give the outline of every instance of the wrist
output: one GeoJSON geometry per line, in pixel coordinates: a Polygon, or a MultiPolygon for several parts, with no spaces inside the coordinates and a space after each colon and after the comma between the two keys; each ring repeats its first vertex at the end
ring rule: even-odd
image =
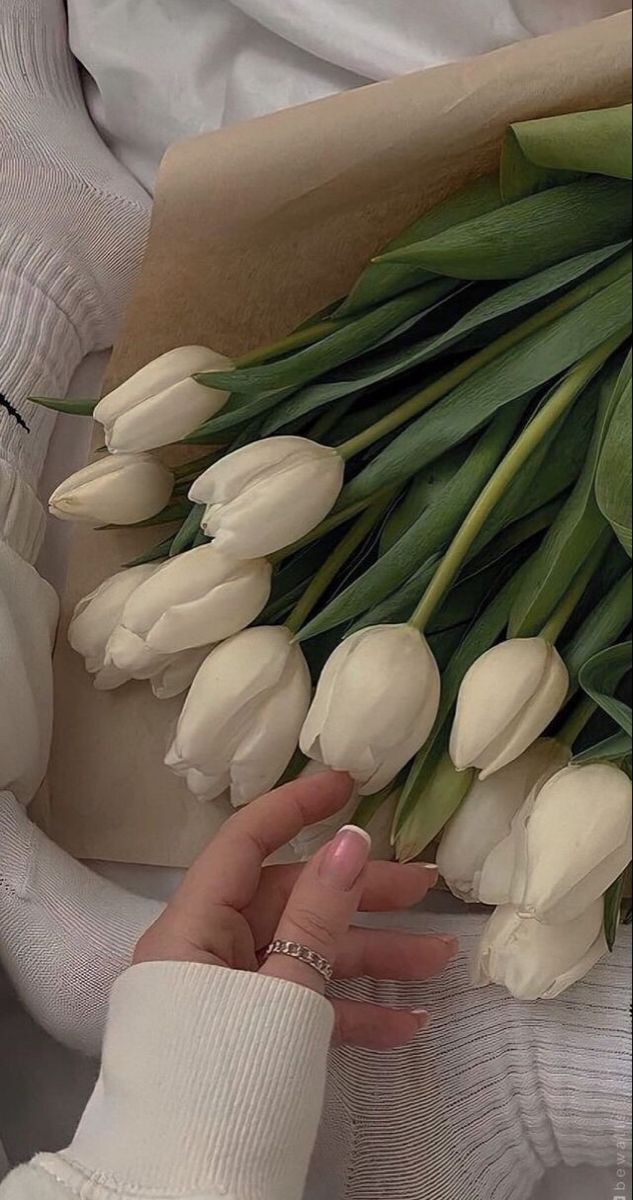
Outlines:
{"type": "Polygon", "coordinates": [[[114,1182],[138,1189],[162,1187],[167,1193],[193,1190],[203,1193],[212,1185],[230,1195],[273,1195],[279,1200],[300,1196],[320,1118],[334,1013],[326,999],[291,983],[218,967],[179,963],[144,963],[126,972],[114,987],[100,1080],[65,1160],[73,1168],[93,1175],[107,1165],[114,1182]]]}

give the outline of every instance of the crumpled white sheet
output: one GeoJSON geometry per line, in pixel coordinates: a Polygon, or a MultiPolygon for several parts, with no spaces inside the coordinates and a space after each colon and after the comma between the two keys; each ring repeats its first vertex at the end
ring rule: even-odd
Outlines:
{"type": "Polygon", "coordinates": [[[485,52],[511,42],[627,9],[626,0],[176,0],[68,0],[71,46],[87,70],[86,95],[95,122],[117,156],[150,192],[161,156],[170,142],[367,83],[485,52]]]}

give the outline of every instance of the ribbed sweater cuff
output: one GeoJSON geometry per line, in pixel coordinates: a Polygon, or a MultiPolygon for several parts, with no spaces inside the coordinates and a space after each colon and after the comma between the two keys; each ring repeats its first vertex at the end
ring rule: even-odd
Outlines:
{"type": "Polygon", "coordinates": [[[284,981],[200,964],[162,963],[136,966],[124,974],[114,987],[100,1078],[71,1147],[53,1162],[56,1176],[68,1170],[78,1179],[124,1191],[160,1189],[161,1194],[225,1195],[246,1200],[300,1200],[322,1110],[333,1014],[330,1004],[315,993],[284,981]]]}
{"type": "Polygon", "coordinates": [[[14,467],[23,480],[35,488],[41,472],[56,414],[29,402],[29,395],[65,396],[72,374],[90,348],[84,332],[90,307],[85,301],[82,287],[73,276],[64,258],[10,229],[0,230],[0,394],[0,458],[14,467]]]}

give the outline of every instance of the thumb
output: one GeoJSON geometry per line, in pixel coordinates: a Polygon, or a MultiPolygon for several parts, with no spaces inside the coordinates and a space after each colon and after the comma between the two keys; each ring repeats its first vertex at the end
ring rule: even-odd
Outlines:
{"type": "MultiPolygon", "coordinates": [[[[365,831],[355,826],[345,826],[328,845],[324,847],[304,869],[291,895],[276,932],[275,940],[294,943],[314,952],[334,967],[340,944],[358,910],[371,848],[371,839],[365,831]]],[[[325,992],[326,981],[316,969],[304,962],[281,954],[273,954],[265,961],[260,973],[298,983],[314,991],[325,992]]]]}

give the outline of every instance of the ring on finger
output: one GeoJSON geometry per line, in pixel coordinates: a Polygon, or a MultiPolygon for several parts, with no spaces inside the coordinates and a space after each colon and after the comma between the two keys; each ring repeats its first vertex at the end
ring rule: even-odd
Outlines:
{"type": "Polygon", "coordinates": [[[299,943],[281,940],[275,940],[262,952],[260,959],[261,965],[274,955],[286,956],[301,962],[315,970],[328,984],[333,979],[334,971],[332,964],[325,958],[312,949],[299,943]]]}

